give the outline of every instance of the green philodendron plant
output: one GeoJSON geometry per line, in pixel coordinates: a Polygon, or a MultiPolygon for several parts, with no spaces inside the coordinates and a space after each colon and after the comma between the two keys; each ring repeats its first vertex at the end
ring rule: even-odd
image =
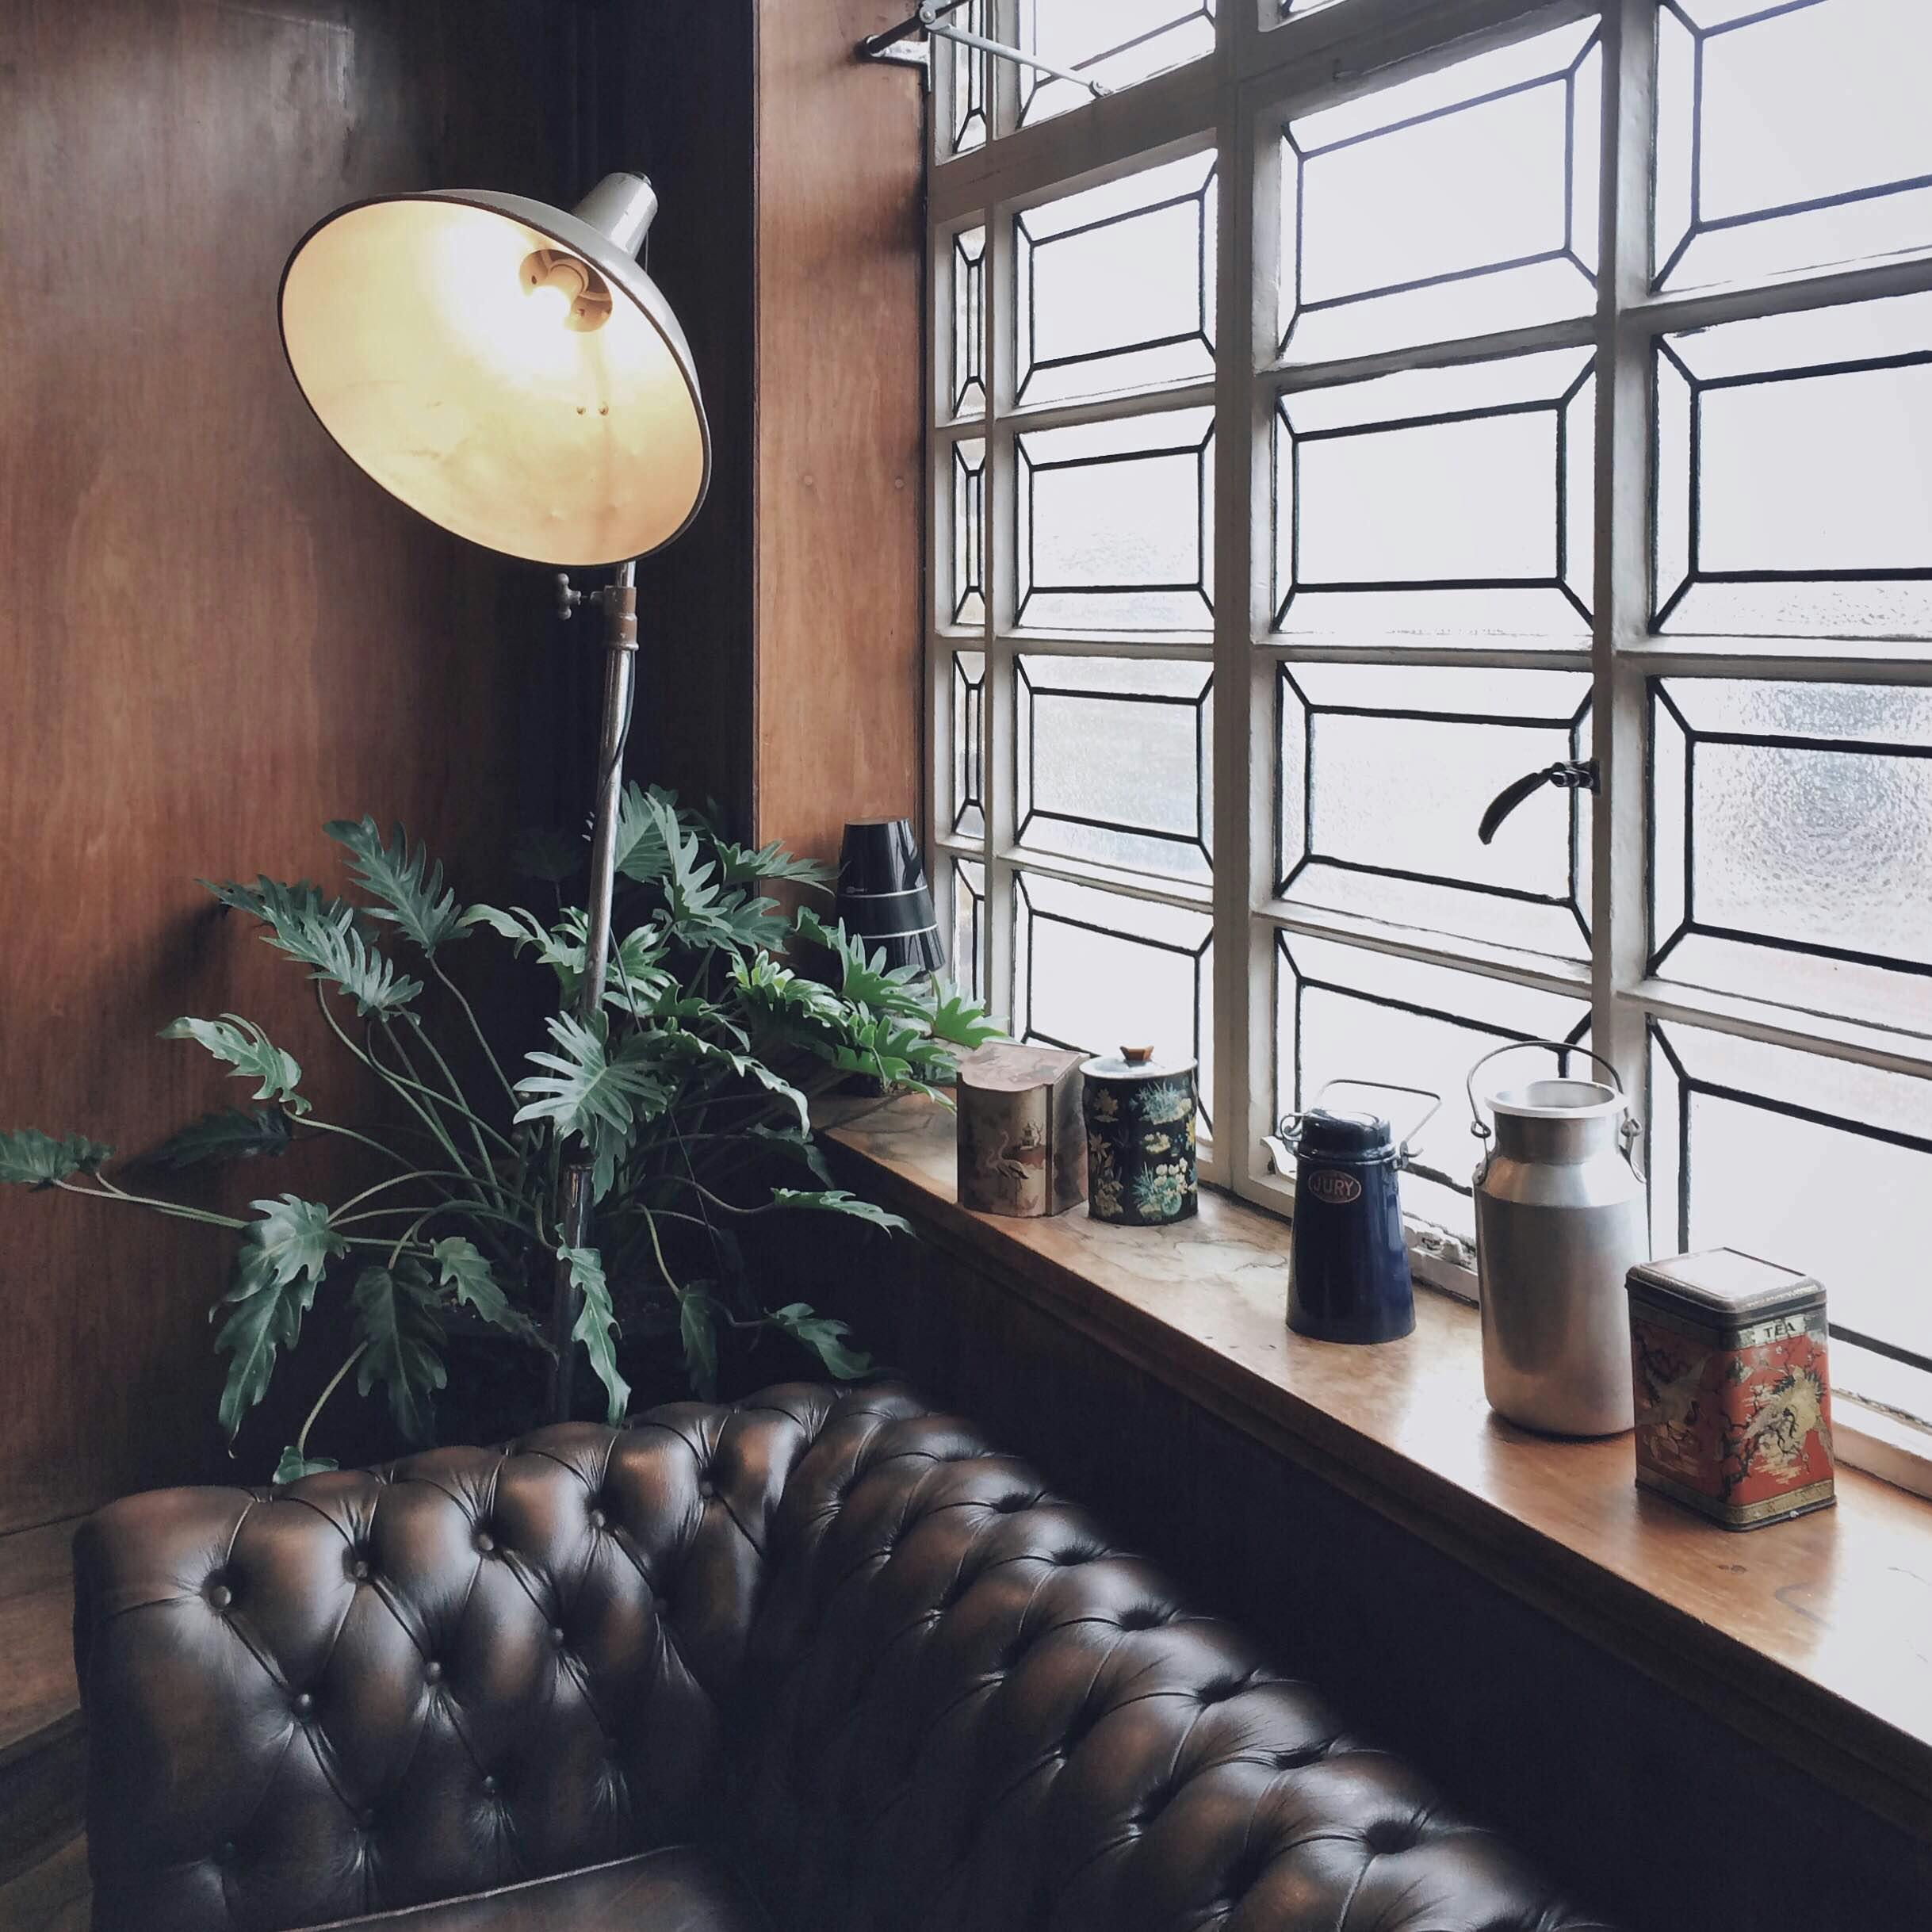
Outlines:
{"type": "Polygon", "coordinates": [[[758,887],[781,878],[822,889],[824,870],[771,847],[733,845],[667,794],[630,786],[620,816],[618,920],[603,1009],[591,1020],[555,1016],[524,1077],[512,1081],[470,1003],[444,968],[446,949],[488,933],[549,966],[568,1005],[585,972],[587,916],[562,902],[561,887],[583,864],[581,842],[540,836],[522,847],[522,870],[559,888],[557,917],[458,903],[438,863],[368,819],[330,824],[370,903],[347,903],[306,882],[211,885],[219,901],[261,922],[266,942],[309,969],[322,1012],[343,1048],[388,1097],[395,1123],[365,1130],[320,1119],[301,1091],[302,1069],[239,1015],[177,1020],[163,1037],[192,1040],[254,1087],[252,1107],[210,1113],[140,1160],[145,1170],[281,1155],[300,1138],[326,1134],[356,1142],[396,1170],[333,1207],[288,1193],[257,1201],[247,1221],[126,1189],[104,1170],[113,1150],[88,1138],[25,1130],[0,1135],[0,1181],[64,1191],[234,1230],[240,1237],[232,1284],[212,1312],[228,1367],[219,1417],[231,1440],[263,1396],[323,1290],[346,1294],[352,1345],[277,1468],[277,1482],[336,1465],[309,1453],[308,1437],[328,1399],[353,1372],[363,1395],[381,1387],[396,1425],[412,1442],[429,1439],[450,1322],[457,1314],[535,1352],[549,1346],[538,1322],[560,1260],[582,1294],[575,1333],[618,1421],[631,1394],[618,1366],[618,1289],[655,1303],[697,1394],[714,1392],[721,1331],[788,1333],[842,1379],[867,1372],[844,1326],[801,1303],[768,1309],[746,1280],[732,1225],[752,1217],[806,1211],[851,1216],[894,1230],[906,1224],[835,1185],[812,1137],[813,1099],[855,1074],[931,1092],[951,1084],[959,1055],[997,1035],[981,1008],[946,983],[897,970],[807,909],[788,917],[758,887]],[[597,1246],[568,1247],[557,1217],[560,1166],[575,1158],[591,1165],[597,1246]],[[469,1091],[436,1035],[445,1021],[467,1029],[485,1070],[469,1091]],[[803,976],[784,961],[794,939],[823,947],[835,962],[832,984],[803,976]],[[407,947],[413,977],[375,948],[376,939],[407,947]],[[772,1163],[791,1166],[801,1186],[772,1186],[772,1163]],[[708,1274],[671,1261],[703,1255],[708,1274]]]}

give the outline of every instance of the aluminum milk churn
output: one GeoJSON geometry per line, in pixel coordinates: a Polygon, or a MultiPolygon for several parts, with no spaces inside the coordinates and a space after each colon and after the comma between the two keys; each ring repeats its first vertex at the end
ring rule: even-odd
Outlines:
{"type": "Polygon", "coordinates": [[[1519,1044],[1583,1056],[1608,1072],[1610,1082],[1565,1077],[1536,1080],[1485,1096],[1494,1118],[1494,1147],[1475,1092],[1475,1074],[1490,1062],[1520,1046],[1503,1047],[1478,1061],[1468,1078],[1475,1133],[1486,1146],[1474,1177],[1486,1396],[1493,1409],[1514,1422],[1543,1433],[1582,1437],[1610,1436],[1632,1427],[1633,1406],[1625,1280],[1628,1269],[1650,1259],[1647,1188],[1630,1153],[1637,1130],[1614,1067],[1587,1050],[1553,1041],[1519,1044]]]}

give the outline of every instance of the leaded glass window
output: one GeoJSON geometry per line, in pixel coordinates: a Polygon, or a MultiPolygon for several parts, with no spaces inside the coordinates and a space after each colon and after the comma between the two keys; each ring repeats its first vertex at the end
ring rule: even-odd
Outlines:
{"type": "Polygon", "coordinates": [[[1919,1203],[1932,1197],[1932,7],[1908,0],[1268,0],[1254,13],[1181,0],[981,0],[987,28],[1111,90],[1004,68],[935,117],[932,824],[962,967],[1023,1036],[1097,1050],[1146,1043],[1201,1062],[1204,1175],[1257,1203],[1292,1210],[1263,1137],[1333,1078],[1424,1084],[1450,1100],[1402,1186],[1422,1277],[1473,1291],[1467,1069],[1494,1045],[1587,1043],[1616,1065],[1645,1127],[1658,1249],[1727,1242],[1825,1276],[1842,1341],[1919,1365],[1932,1417],[1932,1314],[1919,1203]],[[947,163],[977,102],[985,151],[947,163]]]}

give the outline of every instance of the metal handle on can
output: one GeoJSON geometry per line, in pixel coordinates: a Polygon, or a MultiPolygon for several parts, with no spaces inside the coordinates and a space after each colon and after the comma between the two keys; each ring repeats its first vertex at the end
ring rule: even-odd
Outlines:
{"type": "MultiPolygon", "coordinates": [[[[1577,1043],[1544,1039],[1514,1042],[1485,1054],[1471,1067],[1465,1082],[1472,1116],[1471,1132],[1484,1144],[1486,1162],[1493,1130],[1484,1122],[1474,1090],[1475,1073],[1495,1059],[1515,1051],[1532,1049],[1547,1050],[1559,1054],[1580,1054],[1608,1073],[1616,1094],[1628,1100],[1618,1069],[1605,1057],[1577,1043]]],[[[1640,1129],[1626,1104],[1624,1117],[1618,1130],[1624,1156],[1632,1169],[1643,1178],[1634,1158],[1634,1144],[1640,1129]]]]}
{"type": "MultiPolygon", "coordinates": [[[[1405,1170],[1412,1157],[1410,1143],[1440,1108],[1443,1097],[1433,1090],[1341,1076],[1324,1084],[1314,1096],[1314,1104],[1336,1086],[1349,1086],[1404,1094],[1429,1099],[1433,1104],[1398,1141],[1396,1155],[1396,1168],[1405,1170]]],[[[1311,1108],[1284,1117],[1278,1127],[1278,1138],[1266,1138],[1278,1172],[1284,1172],[1277,1149],[1292,1150],[1311,1108]]]]}

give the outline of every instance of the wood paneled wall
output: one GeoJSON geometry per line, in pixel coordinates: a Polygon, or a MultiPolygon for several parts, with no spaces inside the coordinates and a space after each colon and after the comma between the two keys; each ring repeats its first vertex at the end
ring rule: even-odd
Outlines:
{"type": "MultiPolygon", "coordinates": [[[[497,882],[514,825],[581,815],[595,684],[583,629],[551,627],[545,574],[499,564],[419,523],[354,471],[315,427],[281,362],[274,304],[283,257],[311,222],[348,199],[411,186],[480,184],[568,202],[610,168],[651,172],[664,201],[648,258],[692,338],[717,445],[713,498],[694,530],[642,573],[648,655],[630,771],[720,804],[736,828],[830,858],[844,821],[920,809],[922,98],[912,76],[858,66],[855,43],[899,15],[899,0],[0,0],[0,644],[7,676],[0,727],[0,1125],[80,1130],[136,1150],[205,1108],[245,1097],[192,1048],[153,1038],[178,1014],[246,1012],[308,1067],[319,1100],[354,1108],[300,973],[212,910],[196,877],[339,875],[320,822],[368,809],[430,839],[468,893],[497,882]]],[[[222,1472],[208,1309],[223,1284],[224,1237],[78,1201],[0,1192],[0,1530],[55,1519],[140,1486],[222,1472]]],[[[209,1184],[197,1198],[228,1207],[270,1192],[327,1192],[342,1174],[309,1150],[209,1184]]]]}
{"type": "MultiPolygon", "coordinates": [[[[545,88],[545,9],[489,0],[0,0],[0,1126],[83,1130],[130,1150],[245,1092],[193,1048],[154,1037],[176,1015],[246,1012],[314,1072],[318,1098],[354,1110],[300,971],[214,911],[196,877],[339,877],[321,822],[367,809],[429,837],[469,889],[499,875],[511,827],[555,808],[546,585],[419,522],[352,469],[315,426],[281,362],[274,306],[282,259],[309,224],[347,199],[412,186],[474,184],[558,193],[545,88]]],[[[121,1210],[10,1189],[0,1192],[0,1529],[57,1518],[134,1486],[218,1471],[209,1307],[224,1283],[225,1237],[121,1210]]],[[[330,1184],[323,1165],[305,1150],[202,1192],[210,1202],[330,1184]]]]}
{"type": "Polygon", "coordinates": [[[906,15],[904,0],[761,0],[757,101],[759,359],[756,492],[756,832],[821,858],[833,858],[845,821],[921,813],[923,391],[922,294],[924,151],[921,97],[913,75],[855,62],[856,42],[906,15]]]}

